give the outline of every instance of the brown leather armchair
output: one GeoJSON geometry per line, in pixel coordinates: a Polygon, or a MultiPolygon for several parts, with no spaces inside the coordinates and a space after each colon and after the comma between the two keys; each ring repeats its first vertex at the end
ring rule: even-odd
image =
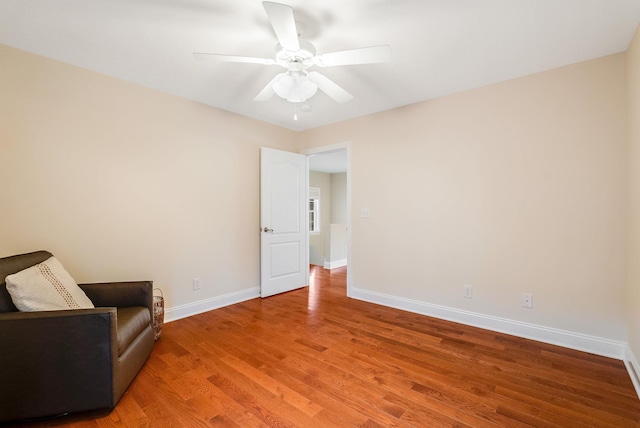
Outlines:
{"type": "Polygon", "coordinates": [[[0,259],[0,423],[15,420],[37,418],[90,410],[113,409],[152,352],[154,341],[152,317],[153,312],[152,281],[118,283],[78,284],[97,308],[88,309],[36,312],[18,312],[6,288],[5,280],[7,276],[47,260],[52,254],[44,250],[0,259]]]}

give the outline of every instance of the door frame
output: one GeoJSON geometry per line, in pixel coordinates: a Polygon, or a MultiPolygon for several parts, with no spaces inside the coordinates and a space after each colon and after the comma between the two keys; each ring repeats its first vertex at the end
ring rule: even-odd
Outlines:
{"type": "MultiPolygon", "coordinates": [[[[352,190],[351,145],[350,141],[339,143],[300,150],[299,153],[307,156],[314,155],[319,155],[340,150],[346,150],[347,162],[347,236],[347,297],[351,297],[352,283],[352,265],[353,261],[352,254],[352,190]]],[[[309,245],[307,245],[307,265],[309,261],[309,245]]],[[[307,285],[309,282],[309,269],[307,269],[307,285]]],[[[309,233],[307,227],[307,244],[309,241],[309,233]]],[[[307,174],[310,172],[307,167],[307,174]]]]}

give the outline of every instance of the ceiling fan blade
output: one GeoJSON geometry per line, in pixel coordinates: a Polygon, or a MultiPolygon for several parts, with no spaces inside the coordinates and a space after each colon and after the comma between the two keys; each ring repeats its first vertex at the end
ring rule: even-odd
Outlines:
{"type": "Polygon", "coordinates": [[[391,61],[391,48],[387,45],[377,46],[347,50],[330,53],[321,54],[314,57],[314,62],[321,67],[331,66],[350,65],[380,63],[391,61]]]}
{"type": "Polygon", "coordinates": [[[287,74],[285,73],[281,73],[277,75],[258,93],[258,94],[254,99],[254,101],[266,101],[270,99],[275,93],[273,89],[273,82],[283,74],[287,74]]]}
{"type": "Polygon", "coordinates": [[[198,60],[213,60],[221,62],[251,63],[265,65],[272,65],[277,63],[274,59],[264,58],[251,57],[228,55],[210,53],[194,52],[193,57],[198,60]]]}
{"type": "Polygon", "coordinates": [[[318,72],[313,71],[308,74],[309,79],[318,86],[318,88],[324,92],[338,103],[342,104],[351,100],[353,96],[341,87],[331,80],[318,72]]]}
{"type": "Polygon", "coordinates": [[[300,49],[297,30],[293,13],[293,9],[287,5],[265,1],[262,3],[280,44],[286,51],[297,51],[300,49]]]}

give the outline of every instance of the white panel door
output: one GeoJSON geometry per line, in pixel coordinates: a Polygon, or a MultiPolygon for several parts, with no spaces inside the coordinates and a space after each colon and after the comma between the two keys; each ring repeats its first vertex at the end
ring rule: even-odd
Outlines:
{"type": "Polygon", "coordinates": [[[307,157],[299,154],[266,148],[261,148],[261,298],[306,286],[308,266],[307,259],[307,157]]]}

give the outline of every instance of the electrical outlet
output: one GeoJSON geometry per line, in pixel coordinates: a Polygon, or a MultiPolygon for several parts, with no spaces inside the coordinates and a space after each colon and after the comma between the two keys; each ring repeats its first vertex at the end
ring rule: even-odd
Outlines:
{"type": "Polygon", "coordinates": [[[473,287],[469,285],[464,285],[464,295],[462,295],[466,298],[472,298],[473,296],[473,287]]]}
{"type": "Polygon", "coordinates": [[[521,296],[521,306],[527,308],[531,308],[533,307],[533,303],[532,294],[530,293],[522,293],[521,296]]]}
{"type": "Polygon", "coordinates": [[[201,286],[201,279],[199,278],[194,278],[193,281],[193,290],[200,290],[201,286]]]}

